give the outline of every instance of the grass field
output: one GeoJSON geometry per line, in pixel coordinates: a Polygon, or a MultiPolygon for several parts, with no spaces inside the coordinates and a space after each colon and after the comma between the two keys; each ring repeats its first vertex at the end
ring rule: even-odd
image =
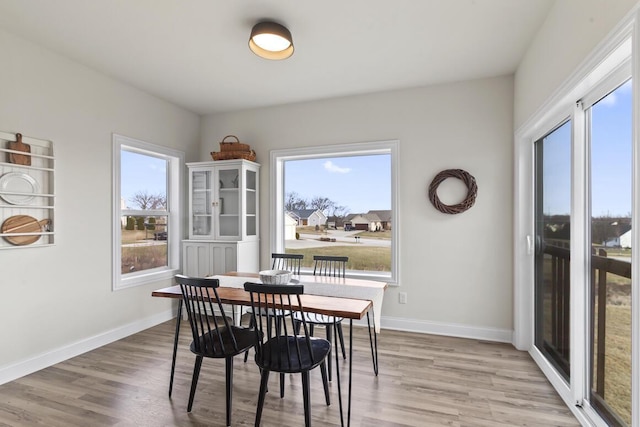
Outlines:
{"type": "Polygon", "coordinates": [[[611,407],[627,424],[631,426],[631,305],[624,306],[618,305],[607,305],[607,329],[605,337],[605,400],[611,407]]]}
{"type": "Polygon", "coordinates": [[[391,271],[391,255],[390,248],[353,245],[345,246],[334,246],[330,246],[302,249],[287,249],[286,253],[304,254],[303,264],[302,262],[303,267],[313,267],[313,255],[325,255],[348,256],[349,260],[347,264],[347,269],[353,270],[372,271],[391,271]]]}
{"type": "Polygon", "coordinates": [[[356,234],[357,235],[364,238],[374,239],[389,240],[391,239],[392,235],[390,230],[386,230],[384,231],[378,231],[374,232],[368,231],[362,231],[356,234]]]}
{"type": "MultiPolygon", "coordinates": [[[[142,271],[167,265],[167,241],[154,241],[155,245],[145,246],[123,246],[121,249],[121,273],[124,274],[136,271],[142,271]]],[[[122,245],[130,245],[136,243],[143,244],[147,242],[153,241],[153,235],[154,231],[134,230],[122,230],[122,245]]]]}
{"type": "MultiPolygon", "coordinates": [[[[323,255],[348,256],[349,260],[347,264],[347,269],[351,270],[366,271],[378,271],[391,272],[391,251],[389,247],[379,247],[364,245],[359,245],[355,243],[343,243],[339,242],[334,245],[300,249],[286,249],[287,253],[303,254],[304,256],[302,267],[313,268],[313,255],[323,255]]],[[[331,230],[327,231],[322,227],[317,231],[314,226],[300,226],[295,229],[299,234],[309,234],[318,236],[318,240],[322,237],[331,237],[331,230]]],[[[391,231],[374,232],[361,231],[354,234],[367,239],[372,239],[391,240],[391,231]]]]}

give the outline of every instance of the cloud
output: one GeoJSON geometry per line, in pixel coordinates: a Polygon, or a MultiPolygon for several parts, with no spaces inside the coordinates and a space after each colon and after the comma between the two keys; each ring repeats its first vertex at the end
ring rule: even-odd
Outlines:
{"type": "Polygon", "coordinates": [[[147,166],[151,171],[156,172],[162,173],[166,173],[166,162],[160,163],[159,165],[156,161],[155,163],[148,163],[147,166]]]}
{"type": "Polygon", "coordinates": [[[326,161],[323,165],[325,169],[329,172],[334,173],[340,173],[345,174],[350,172],[352,168],[344,168],[334,164],[333,162],[329,160],[330,161],[326,161]]]}

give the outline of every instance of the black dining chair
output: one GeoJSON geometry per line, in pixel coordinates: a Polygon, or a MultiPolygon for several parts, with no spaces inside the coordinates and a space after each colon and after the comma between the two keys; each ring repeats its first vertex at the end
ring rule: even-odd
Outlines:
{"type": "Polygon", "coordinates": [[[330,406],[330,399],[325,361],[331,352],[331,343],[327,340],[311,336],[304,315],[300,321],[302,334],[295,334],[293,325],[294,321],[293,312],[304,313],[300,296],[304,291],[303,285],[267,285],[247,282],[243,288],[250,293],[256,338],[256,350],[255,361],[261,372],[261,378],[259,395],[256,413],[255,426],[260,425],[262,411],[264,406],[270,372],[278,372],[282,375],[286,373],[300,373],[302,378],[305,426],[311,426],[310,371],[319,366],[323,382],[326,404],[330,406]],[[270,317],[255,315],[263,310],[269,310],[282,328],[271,328],[270,317]]]}
{"type": "MultiPolygon", "coordinates": [[[[326,256],[314,255],[314,275],[323,276],[339,277],[344,278],[346,275],[346,265],[349,258],[346,256],[326,256]]],[[[327,340],[332,341],[332,329],[335,321],[337,325],[337,334],[340,342],[343,359],[346,359],[346,354],[342,329],[342,318],[336,318],[334,321],[334,317],[321,314],[311,313],[304,313],[305,319],[310,326],[310,332],[312,336],[314,332],[314,326],[325,326],[327,340]]],[[[328,369],[330,381],[332,376],[331,361],[330,359],[328,369]]],[[[296,323],[300,321],[302,316],[299,312],[295,314],[296,323]]],[[[296,328],[300,325],[297,323],[296,328]]]]}
{"type": "MultiPolygon", "coordinates": [[[[296,275],[300,275],[301,263],[305,255],[302,254],[272,253],[272,263],[271,268],[275,270],[286,270],[291,272],[296,275]]],[[[248,359],[248,352],[245,352],[244,361],[246,363],[248,359]]],[[[249,327],[253,327],[252,318],[250,321],[249,327]]],[[[250,313],[252,309],[249,309],[245,312],[250,313]]],[[[266,315],[266,313],[262,313],[262,315],[266,315]]]]}
{"type": "Polygon", "coordinates": [[[191,412],[202,362],[204,357],[211,358],[225,358],[226,398],[226,425],[231,425],[231,416],[233,379],[233,357],[253,347],[256,343],[257,333],[251,329],[233,326],[231,319],[225,315],[224,308],[218,297],[217,289],[219,285],[219,279],[194,278],[176,274],[175,280],[181,286],[182,298],[187,314],[193,337],[190,349],[196,356],[187,411],[191,412]],[[215,315],[217,310],[220,316],[215,315]]]}
{"type": "Polygon", "coordinates": [[[314,266],[313,275],[337,277],[342,277],[343,279],[346,275],[346,265],[349,258],[346,256],[336,256],[314,255],[313,259],[314,261],[314,266]]]}
{"type": "Polygon", "coordinates": [[[277,270],[284,270],[291,271],[295,275],[300,275],[301,264],[304,257],[303,254],[274,253],[273,253],[271,254],[272,261],[272,269],[277,270]]]}

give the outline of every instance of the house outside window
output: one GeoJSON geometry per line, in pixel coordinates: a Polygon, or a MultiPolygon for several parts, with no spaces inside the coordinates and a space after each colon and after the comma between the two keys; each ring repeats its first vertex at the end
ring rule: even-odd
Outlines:
{"type": "Polygon", "coordinates": [[[180,180],[184,153],[170,149],[119,135],[113,136],[114,173],[113,198],[114,213],[113,232],[113,290],[139,285],[173,276],[179,270],[180,212],[180,180]]]}

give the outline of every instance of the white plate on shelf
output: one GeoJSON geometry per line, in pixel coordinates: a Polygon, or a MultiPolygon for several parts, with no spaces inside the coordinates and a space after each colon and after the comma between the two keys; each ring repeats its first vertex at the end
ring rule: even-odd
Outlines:
{"type": "Polygon", "coordinates": [[[35,194],[39,193],[39,186],[36,180],[29,175],[24,173],[14,172],[4,174],[0,178],[0,198],[11,204],[18,205],[28,204],[35,198],[35,194]],[[5,194],[7,193],[25,193],[23,194],[5,194]]]}

